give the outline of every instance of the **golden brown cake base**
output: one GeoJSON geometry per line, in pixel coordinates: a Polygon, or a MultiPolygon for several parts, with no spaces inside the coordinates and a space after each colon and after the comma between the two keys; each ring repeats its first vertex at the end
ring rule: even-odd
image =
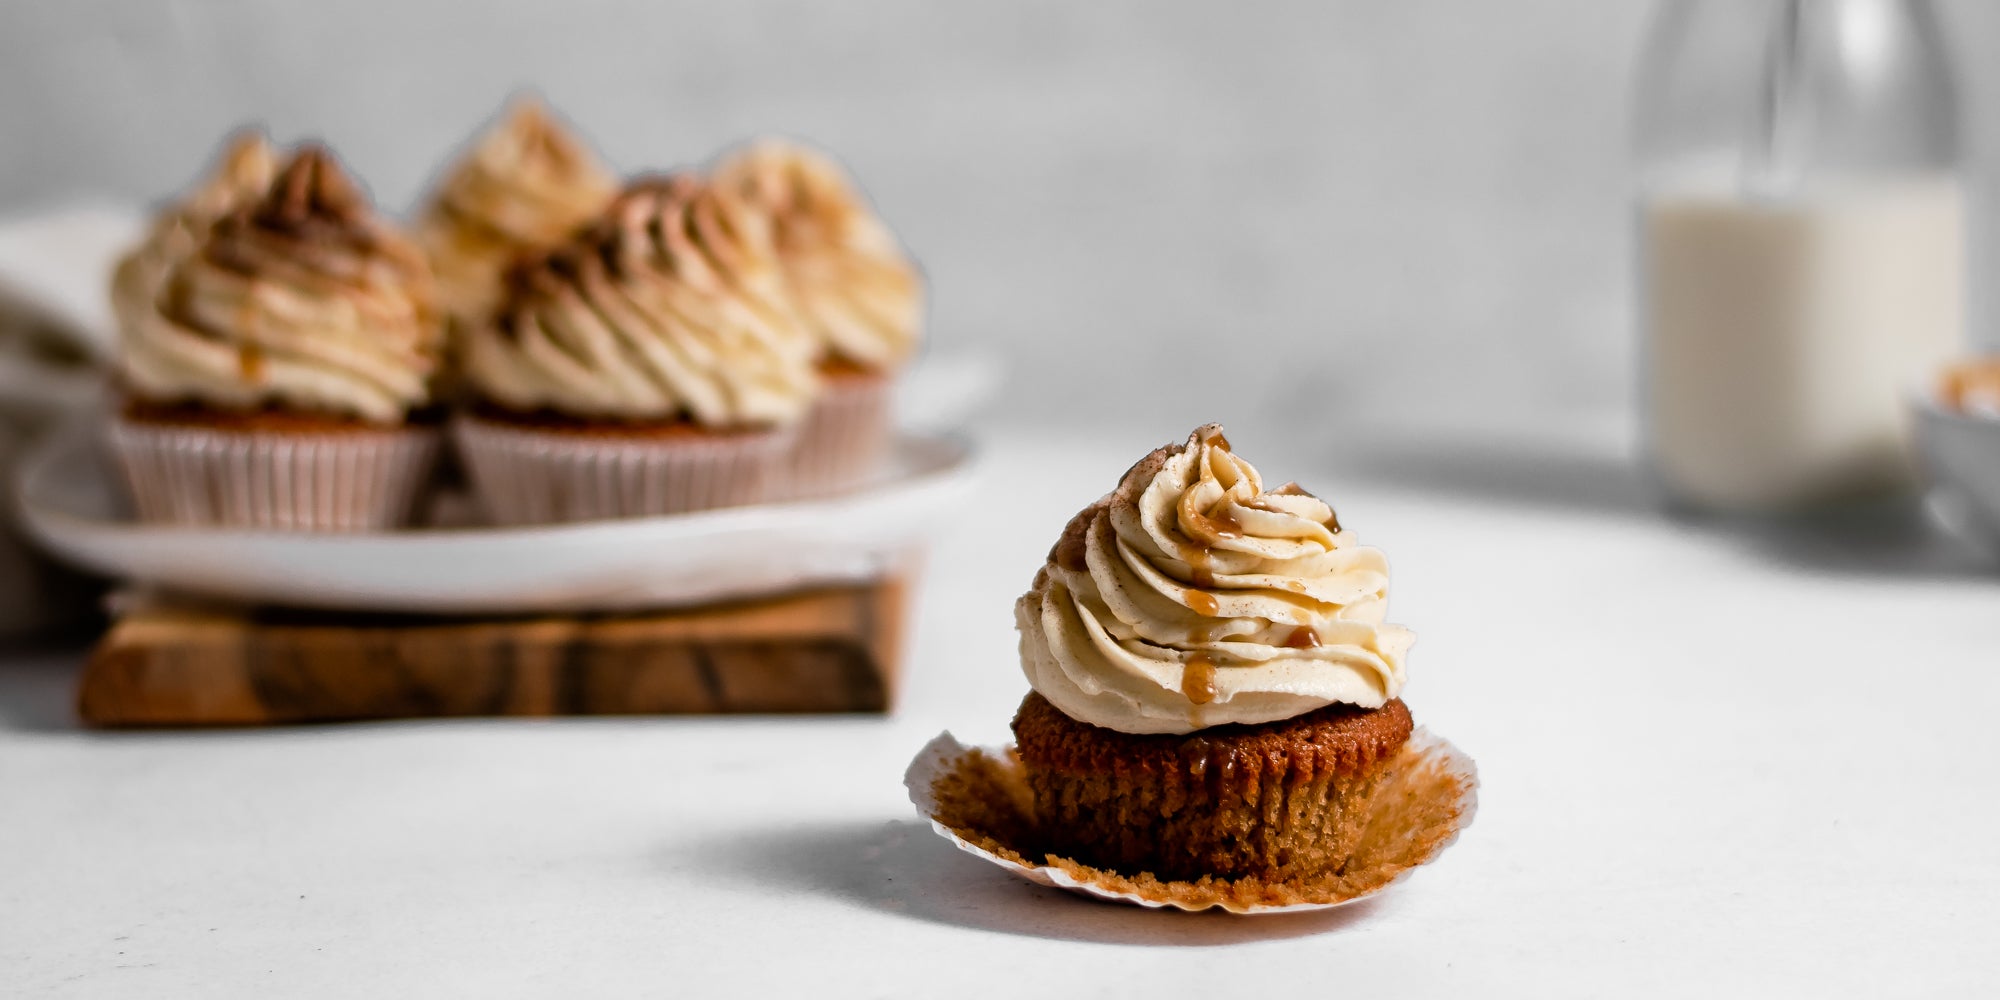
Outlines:
{"type": "Polygon", "coordinates": [[[1147,872],[1166,880],[1190,880],[1204,877],[1281,879],[1339,872],[1360,842],[1374,795],[1412,730],[1411,715],[1399,699],[1373,711],[1335,705],[1289,720],[1253,726],[1218,726],[1187,735],[1132,735],[1074,721],[1033,692],[1023,702],[1013,726],[1038,822],[1039,838],[1050,852],[1125,873],[1147,872]]]}

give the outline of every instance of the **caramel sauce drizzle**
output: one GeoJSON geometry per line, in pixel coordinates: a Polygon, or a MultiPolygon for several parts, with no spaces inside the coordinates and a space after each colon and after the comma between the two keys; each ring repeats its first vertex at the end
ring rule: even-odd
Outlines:
{"type": "MultiPolygon", "coordinates": [[[[1183,550],[1183,558],[1189,566],[1192,588],[1185,593],[1187,608],[1203,618],[1219,618],[1219,600],[1205,590],[1215,587],[1212,548],[1202,541],[1243,537],[1244,527],[1232,510],[1211,514],[1195,509],[1192,492],[1183,493],[1179,511],[1184,528],[1197,544],[1183,550]]],[[[1217,696],[1215,663],[1207,655],[1192,653],[1182,663],[1181,690],[1191,706],[1210,704],[1217,696]]],[[[1198,738],[1185,744],[1190,774],[1198,778],[1205,775],[1214,761],[1213,749],[1207,740],[1198,738]]],[[[1312,626],[1302,625],[1292,628],[1283,644],[1290,649],[1313,649],[1321,646],[1321,638],[1312,626]]],[[[1192,642],[1203,645],[1212,639],[1213,628],[1202,622],[1189,629],[1192,642]]],[[[1211,430],[1200,438],[1203,445],[1228,450],[1231,444],[1219,431],[1211,430]]],[[[1283,510],[1258,496],[1242,503],[1246,508],[1281,514],[1283,510]]],[[[1277,495],[1310,495],[1294,482],[1273,491],[1277,495]]],[[[1219,766],[1225,777],[1234,770],[1234,760],[1226,757],[1219,766]]],[[[1337,516],[1327,522],[1328,529],[1338,532],[1337,516]]],[[[1292,589],[1303,591],[1303,585],[1295,583],[1292,589]]]]}
{"type": "Polygon", "coordinates": [[[1197,614],[1206,617],[1217,617],[1219,613],[1219,602],[1215,596],[1199,591],[1188,591],[1186,595],[1188,607],[1197,614]]]}
{"type": "Polygon", "coordinates": [[[1205,737],[1197,736],[1187,740],[1181,745],[1179,753],[1187,767],[1188,773],[1194,779],[1203,779],[1212,769],[1224,783],[1232,780],[1239,768],[1236,754],[1226,747],[1218,748],[1214,742],[1205,737]]]}
{"type": "MultiPolygon", "coordinates": [[[[1294,482],[1290,482],[1267,492],[1264,496],[1295,496],[1319,498],[1294,482]]],[[[1273,513],[1283,513],[1282,509],[1272,504],[1263,496],[1260,496],[1244,502],[1241,506],[1273,513]]],[[[1330,516],[1321,524],[1333,534],[1338,535],[1342,530],[1338,515],[1329,505],[1330,516]]]]}
{"type": "Polygon", "coordinates": [[[1211,762],[1212,756],[1212,743],[1204,737],[1198,736],[1184,743],[1182,749],[1188,764],[1189,772],[1193,777],[1200,778],[1204,776],[1211,762]]]}
{"type": "Polygon", "coordinates": [[[1188,531],[1193,534],[1215,538],[1242,538],[1242,524],[1226,511],[1212,517],[1196,508],[1193,502],[1194,496],[1191,491],[1184,494],[1179,502],[1179,514],[1188,531]]]}
{"type": "Polygon", "coordinates": [[[1182,692],[1192,704],[1199,705],[1207,704],[1213,701],[1217,693],[1215,685],[1215,664],[1204,655],[1194,654],[1183,663],[1182,692]]]}
{"type": "MultiPolygon", "coordinates": [[[[1205,548],[1196,548],[1186,553],[1186,560],[1190,567],[1191,582],[1196,588],[1212,588],[1216,584],[1211,569],[1211,552],[1205,548]]],[[[1194,595],[1190,594],[1190,607],[1193,608],[1194,595]]],[[[1205,595],[1200,595],[1212,603],[1214,599],[1205,595]]],[[[1194,608],[1198,613],[1213,614],[1213,612],[1200,612],[1200,608],[1194,608]]]]}

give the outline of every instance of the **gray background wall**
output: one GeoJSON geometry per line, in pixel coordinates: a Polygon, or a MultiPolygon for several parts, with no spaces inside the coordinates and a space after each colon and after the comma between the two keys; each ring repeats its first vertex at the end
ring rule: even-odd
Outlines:
{"type": "MultiPolygon", "coordinates": [[[[13,2],[0,6],[0,211],[95,198],[154,199],[191,176],[233,125],[260,119],[281,139],[323,135],[393,209],[407,207],[445,156],[519,84],[536,85],[625,169],[701,160],[730,141],[768,130],[813,138],[847,159],[933,276],[936,349],[992,348],[1013,364],[1005,413],[1177,426],[1208,418],[1360,428],[1561,418],[1623,411],[1629,394],[1627,82],[1648,6],[1643,0],[1341,0],[1318,3],[745,3],[168,0],[125,2],[13,2]]],[[[1944,2],[1965,85],[1975,155],[1983,166],[2000,74],[2000,3],[1944,2]]]]}

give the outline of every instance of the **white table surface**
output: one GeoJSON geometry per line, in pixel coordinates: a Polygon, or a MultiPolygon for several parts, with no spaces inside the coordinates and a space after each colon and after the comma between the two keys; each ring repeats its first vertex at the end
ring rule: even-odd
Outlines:
{"type": "Polygon", "coordinates": [[[66,712],[75,653],[12,654],[0,669],[0,994],[87,996],[827,995],[846,996],[1224,995],[1246,989],[1329,996],[1974,995],[2000,981],[2000,727],[2000,581],[1933,547],[1913,556],[1880,529],[1832,524],[1815,533],[1724,531],[1671,524],[1645,506],[1614,467],[1468,450],[1397,470],[1366,467],[1337,476],[1237,440],[1267,474],[1313,485],[1393,561],[1392,616],[1419,631],[1406,697],[1418,718],[1476,757],[1484,780],[1477,824],[1435,864],[1376,900],[1322,916],[1253,918],[1149,912],[1086,901],[1021,883],[952,849],[913,814],[899,779],[912,753],[942,728],[972,742],[1000,741],[1025,686],[1016,666],[1010,606],[1068,515],[1108,487],[1138,452],[1125,441],[1085,449],[1045,435],[993,441],[983,501],[934,552],[901,707],[889,718],[405,722],[220,733],[101,734],[75,731],[66,712]]]}

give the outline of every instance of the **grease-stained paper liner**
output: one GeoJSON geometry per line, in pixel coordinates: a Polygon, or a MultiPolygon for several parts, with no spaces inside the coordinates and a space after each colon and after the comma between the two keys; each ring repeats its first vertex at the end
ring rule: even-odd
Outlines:
{"type": "Polygon", "coordinates": [[[883,462],[893,435],[893,380],[887,375],[842,373],[824,378],[822,393],[803,420],[789,459],[786,493],[792,498],[817,498],[846,492],[866,481],[883,462]]]}
{"type": "Polygon", "coordinates": [[[407,522],[441,450],[441,432],[429,427],[363,428],[310,432],[238,430],[132,421],[113,417],[106,436],[141,521],[154,523],[235,527],[271,530],[347,532],[392,529],[407,522]]]}
{"type": "Polygon", "coordinates": [[[1365,898],[1395,883],[1445,850],[1472,821],[1477,807],[1477,774],[1473,760],[1448,742],[1419,727],[1402,750],[1374,801],[1372,816],[1354,855],[1340,873],[1272,882],[1252,877],[1231,880],[1205,877],[1193,882],[1159,880],[1149,873],[1121,874],[1053,855],[1031,856],[1033,804],[1022,766],[1012,747],[967,747],[945,732],[921,749],[904,776],[912,801],[937,832],[962,849],[1032,882],[1106,900],[1192,911],[1220,908],[1235,914],[1265,914],[1329,909],[1365,898]]]}
{"type": "Polygon", "coordinates": [[[778,498],[782,489],[786,462],[795,436],[791,430],[650,436],[543,429],[502,424],[468,416],[456,420],[454,429],[461,456],[490,519],[505,526],[654,516],[759,503],[778,498]]]}

